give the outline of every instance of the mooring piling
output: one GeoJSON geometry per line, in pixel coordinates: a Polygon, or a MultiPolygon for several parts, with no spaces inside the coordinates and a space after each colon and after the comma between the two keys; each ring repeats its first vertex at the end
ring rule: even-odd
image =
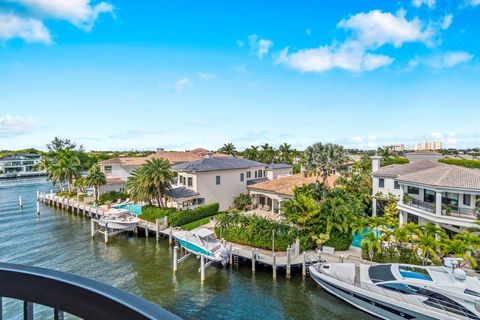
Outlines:
{"type": "Polygon", "coordinates": [[[287,259],[286,272],[286,276],[287,278],[291,278],[291,248],[292,247],[288,246],[287,251],[287,259]]]}
{"type": "Polygon", "coordinates": [[[273,259],[272,268],[272,272],[273,278],[275,281],[276,277],[277,270],[276,261],[276,253],[274,253],[272,257],[273,259]]]}
{"type": "Polygon", "coordinates": [[[175,273],[177,271],[178,263],[178,246],[176,246],[174,247],[173,258],[173,272],[175,273]]]}
{"type": "Polygon", "coordinates": [[[201,253],[200,259],[201,263],[200,270],[200,274],[201,282],[204,282],[205,278],[205,256],[202,254],[201,253]]]}
{"type": "Polygon", "coordinates": [[[19,207],[22,208],[23,208],[23,200],[22,196],[19,196],[19,207]]]}
{"type": "Polygon", "coordinates": [[[252,265],[252,273],[255,273],[255,261],[256,257],[255,256],[255,251],[253,247],[252,250],[252,255],[251,259],[252,265]]]}

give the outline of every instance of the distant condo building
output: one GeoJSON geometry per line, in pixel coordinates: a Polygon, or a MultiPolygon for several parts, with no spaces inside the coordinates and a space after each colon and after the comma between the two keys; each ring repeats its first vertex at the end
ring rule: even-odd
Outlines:
{"type": "Polygon", "coordinates": [[[416,151],[434,151],[443,149],[443,146],[441,141],[426,141],[424,142],[423,142],[415,144],[413,150],[416,151]]]}
{"type": "Polygon", "coordinates": [[[404,144],[391,144],[389,145],[385,145],[384,148],[385,149],[392,152],[402,152],[406,150],[406,149],[404,144]]]}
{"type": "Polygon", "coordinates": [[[27,176],[41,175],[45,172],[36,170],[36,166],[40,161],[41,157],[36,154],[19,154],[17,155],[0,158],[0,178],[11,178],[27,176]]]}

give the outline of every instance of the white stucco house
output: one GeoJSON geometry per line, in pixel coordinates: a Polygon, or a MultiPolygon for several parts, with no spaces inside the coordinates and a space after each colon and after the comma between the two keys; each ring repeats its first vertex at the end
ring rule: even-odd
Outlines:
{"type": "MultiPolygon", "coordinates": [[[[372,173],[373,195],[380,193],[385,195],[392,194],[399,200],[397,206],[400,211],[400,225],[408,222],[412,222],[422,225],[429,223],[434,223],[450,233],[457,233],[469,228],[479,227],[476,223],[479,219],[480,191],[480,170],[438,163],[436,159],[430,160],[424,158],[405,164],[380,167],[381,157],[375,156],[372,160],[372,173]]],[[[373,215],[382,215],[382,205],[373,199],[373,215]]]]}
{"type": "Polygon", "coordinates": [[[168,192],[169,202],[174,206],[181,207],[218,202],[222,211],[229,209],[232,205],[234,198],[240,194],[249,192],[246,186],[291,174],[292,167],[288,165],[270,165],[237,157],[223,157],[219,158],[211,157],[206,157],[199,160],[173,165],[172,168],[178,175],[174,187],[168,192]]]}
{"type": "Polygon", "coordinates": [[[17,177],[37,175],[42,175],[46,172],[36,170],[36,167],[41,160],[40,156],[36,154],[20,154],[16,155],[0,158],[0,178],[5,177],[17,177]]]}

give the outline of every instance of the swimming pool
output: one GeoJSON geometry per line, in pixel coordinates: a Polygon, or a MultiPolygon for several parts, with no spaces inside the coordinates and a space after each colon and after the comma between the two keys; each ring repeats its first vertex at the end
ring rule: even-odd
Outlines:
{"type": "MultiPolygon", "coordinates": [[[[371,230],[367,229],[363,229],[362,232],[356,232],[353,236],[353,238],[351,246],[358,247],[356,248],[361,248],[361,243],[363,239],[363,237],[371,230]]],[[[378,238],[380,235],[380,231],[372,231],[378,238]]]]}
{"type": "Polygon", "coordinates": [[[125,209],[129,211],[131,213],[137,215],[141,215],[142,211],[142,206],[139,204],[126,204],[128,205],[113,206],[113,208],[118,209],[125,209]]]}

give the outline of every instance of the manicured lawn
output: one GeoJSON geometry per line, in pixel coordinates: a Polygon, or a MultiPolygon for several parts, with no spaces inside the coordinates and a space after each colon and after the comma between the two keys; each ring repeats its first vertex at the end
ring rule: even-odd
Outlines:
{"type": "Polygon", "coordinates": [[[206,224],[210,222],[211,219],[216,217],[216,214],[215,216],[203,218],[199,220],[181,226],[182,229],[189,231],[199,227],[206,224]]]}

